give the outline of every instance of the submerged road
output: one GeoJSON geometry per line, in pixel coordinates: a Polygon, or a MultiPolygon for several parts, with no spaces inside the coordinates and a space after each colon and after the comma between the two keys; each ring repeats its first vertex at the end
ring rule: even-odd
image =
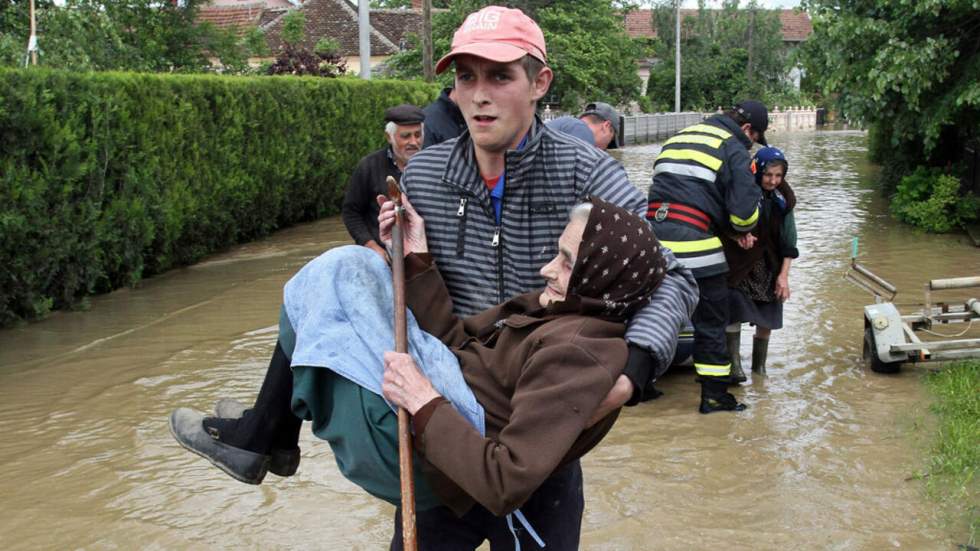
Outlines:
{"type": "MultiPolygon", "coordinates": [[[[861,367],[862,306],[871,298],[843,281],[852,236],[861,237],[862,262],[898,286],[906,303],[918,301],[926,279],[980,273],[980,255],[962,237],[922,235],[893,221],[873,183],[874,172],[865,160],[865,136],[860,132],[828,131],[775,135],[771,139],[790,159],[788,179],[797,191],[801,258],[793,266],[785,329],[773,333],[768,378],[755,378],[735,391],[752,406],[744,413],[701,415],[696,412],[698,388],[689,369],[670,373],[660,382],[664,397],[625,411],[609,437],[584,460],[587,505],[583,529],[584,549],[950,549],[954,544],[918,480],[906,480],[923,466],[924,443],[909,434],[912,427],[928,421],[928,399],[919,381],[922,368],[907,368],[898,376],[873,375],[861,367]]],[[[338,217],[293,228],[146,281],[135,288],[93,298],[87,312],[58,312],[46,321],[0,332],[0,521],[0,545],[7,549],[385,549],[392,530],[392,509],[341,478],[328,445],[303,431],[303,458],[298,475],[283,480],[271,474],[258,488],[238,483],[176,445],[167,428],[167,413],[178,405],[206,409],[222,395],[252,401],[274,344],[282,284],[304,263],[326,249],[349,241],[338,217]]],[[[637,184],[646,187],[657,146],[648,144],[615,152],[637,184]]],[[[751,329],[743,329],[743,358],[750,356],[751,329]]]]}

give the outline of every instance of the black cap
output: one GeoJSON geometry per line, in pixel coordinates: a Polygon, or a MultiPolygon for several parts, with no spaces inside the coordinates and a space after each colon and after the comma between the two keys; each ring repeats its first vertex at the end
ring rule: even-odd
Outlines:
{"type": "Polygon", "coordinates": [[[742,116],[758,134],[757,143],[763,146],[768,146],[764,133],[767,130],[769,121],[767,108],[761,102],[754,100],[745,100],[738,103],[734,106],[734,111],[742,116]]]}
{"type": "Polygon", "coordinates": [[[407,104],[403,104],[386,109],[384,116],[385,122],[392,122],[399,125],[403,125],[418,124],[423,122],[425,118],[423,110],[415,105],[407,104]]]}

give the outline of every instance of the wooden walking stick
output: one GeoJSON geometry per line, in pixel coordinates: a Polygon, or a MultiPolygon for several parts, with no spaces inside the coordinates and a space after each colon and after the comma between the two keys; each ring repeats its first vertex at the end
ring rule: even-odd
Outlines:
{"type": "MultiPolygon", "coordinates": [[[[401,194],[394,177],[387,176],[388,196],[395,204],[395,223],[392,229],[392,242],[391,261],[393,277],[395,345],[395,352],[408,353],[403,242],[403,208],[401,204],[401,194]]],[[[412,442],[409,414],[405,409],[400,407],[398,413],[399,463],[400,472],[403,545],[405,551],[417,551],[415,503],[415,493],[413,473],[412,442]]]]}

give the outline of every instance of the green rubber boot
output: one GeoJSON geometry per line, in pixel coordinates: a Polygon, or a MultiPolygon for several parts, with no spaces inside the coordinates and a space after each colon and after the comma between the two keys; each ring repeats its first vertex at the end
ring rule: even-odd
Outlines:
{"type": "Polygon", "coordinates": [[[752,364],[751,369],[753,373],[757,373],[764,376],[766,375],[766,368],[769,339],[767,338],[764,339],[756,337],[753,340],[752,364]]]}
{"type": "Polygon", "coordinates": [[[742,368],[740,358],[740,331],[734,332],[726,332],[727,349],[730,356],[731,366],[730,374],[728,380],[729,384],[737,385],[746,382],[747,378],[742,368]]]}

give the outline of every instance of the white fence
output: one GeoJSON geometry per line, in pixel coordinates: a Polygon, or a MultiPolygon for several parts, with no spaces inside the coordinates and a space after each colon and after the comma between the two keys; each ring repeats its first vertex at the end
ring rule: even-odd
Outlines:
{"type": "MultiPolygon", "coordinates": [[[[684,113],[673,113],[647,114],[621,117],[620,134],[620,144],[629,145],[658,142],[668,138],[678,131],[688,126],[695,124],[715,113],[682,112],[684,113]]],[[[781,132],[800,130],[814,130],[817,125],[817,110],[808,108],[790,108],[783,110],[775,110],[769,113],[770,122],[767,132],[767,139],[781,132]]]]}
{"type": "MultiPolygon", "coordinates": [[[[696,124],[715,113],[683,112],[681,113],[661,113],[621,116],[619,143],[625,145],[632,145],[659,142],[668,138],[683,128],[696,124]]],[[[777,108],[769,114],[770,121],[767,133],[767,139],[781,132],[800,130],[811,130],[816,128],[818,119],[817,110],[810,108],[777,108]]],[[[543,120],[549,120],[565,114],[548,108],[541,113],[543,120]]]]}
{"type": "Polygon", "coordinates": [[[817,110],[808,108],[789,108],[785,110],[775,110],[771,112],[769,117],[770,121],[767,132],[774,131],[812,130],[816,128],[817,124],[817,110]]]}
{"type": "Polygon", "coordinates": [[[629,145],[657,142],[667,138],[684,128],[701,122],[708,114],[693,112],[677,113],[646,114],[631,116],[622,116],[621,119],[619,140],[622,145],[629,145]]]}

